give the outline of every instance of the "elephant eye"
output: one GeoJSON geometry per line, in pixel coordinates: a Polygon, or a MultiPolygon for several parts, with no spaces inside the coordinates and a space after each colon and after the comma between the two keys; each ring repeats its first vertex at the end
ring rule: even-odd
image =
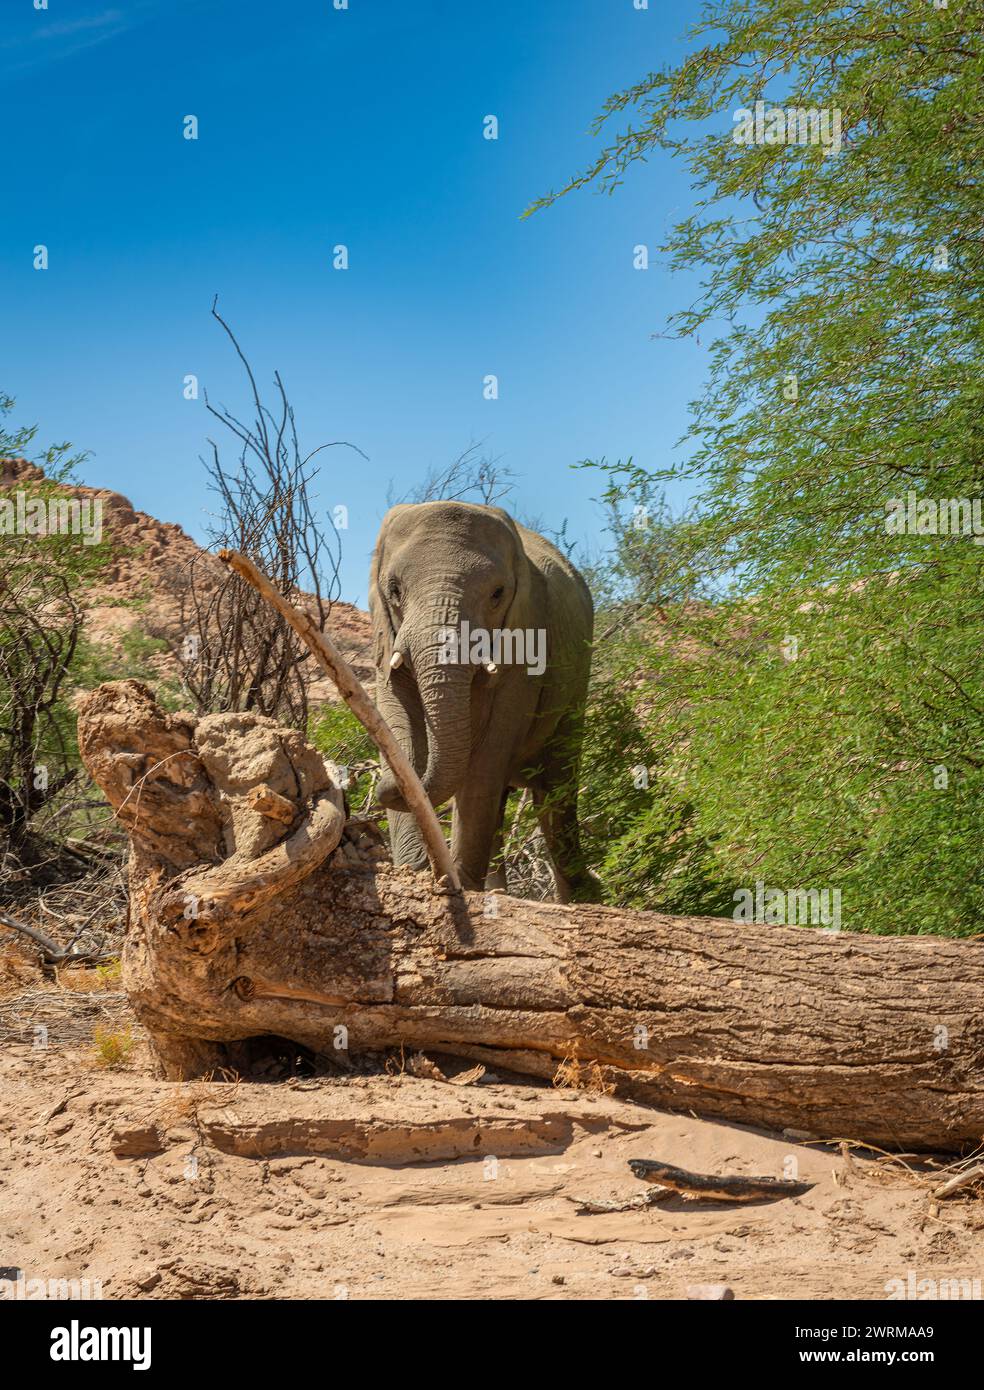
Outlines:
{"type": "Polygon", "coordinates": [[[401,588],[399,582],[395,579],[391,579],[389,585],[389,596],[394,602],[399,603],[401,599],[401,588]]]}
{"type": "Polygon", "coordinates": [[[491,600],[493,604],[497,604],[502,600],[504,593],[504,586],[500,586],[495,590],[491,596],[491,600]]]}

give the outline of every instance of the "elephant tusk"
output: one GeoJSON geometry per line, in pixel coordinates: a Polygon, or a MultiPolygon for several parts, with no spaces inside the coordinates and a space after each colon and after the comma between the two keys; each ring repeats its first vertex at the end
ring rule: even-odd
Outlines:
{"type": "Polygon", "coordinates": [[[404,658],[402,653],[398,651],[394,651],[390,659],[390,669],[393,670],[398,669],[403,664],[404,658]]]}

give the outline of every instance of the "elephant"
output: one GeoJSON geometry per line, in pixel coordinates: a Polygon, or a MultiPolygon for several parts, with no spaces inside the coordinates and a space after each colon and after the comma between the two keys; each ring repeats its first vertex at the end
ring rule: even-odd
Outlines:
{"type": "MultiPolygon", "coordinates": [[[[593,603],[587,584],[571,562],[550,542],[515,521],[499,507],[452,500],[395,505],[384,517],[372,558],[369,600],[373,634],[377,705],[417,772],[435,808],[453,799],[451,854],[464,888],[505,892],[505,871],[499,860],[506,801],[511,789],[527,788],[531,793],[553,869],[558,901],[596,898],[595,880],[584,865],[577,816],[577,777],[591,657],[593,603]]],[[[420,868],[428,864],[422,836],[384,762],[376,798],[387,810],[394,863],[420,868]]]]}

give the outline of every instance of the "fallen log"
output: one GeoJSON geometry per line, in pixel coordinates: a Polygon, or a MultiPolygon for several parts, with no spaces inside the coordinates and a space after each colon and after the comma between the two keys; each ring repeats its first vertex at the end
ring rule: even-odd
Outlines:
{"type": "Polygon", "coordinates": [[[259,715],[168,716],[138,681],[102,685],[82,701],[78,733],[83,759],[131,837],[131,910],[123,960],[124,984],[170,1078],[186,1078],[235,1065],[239,1040],[273,1034],[326,1053],[399,1047],[463,1056],[492,1068],[611,1090],[657,1105],[760,1126],[913,1150],[954,1150],[978,1144],[984,1134],[984,952],[979,944],[934,938],[862,936],[580,905],[566,906],[439,889],[429,875],[383,864],[384,849],[363,827],[343,824],[342,801],[319,755],[298,736],[259,715]]]}

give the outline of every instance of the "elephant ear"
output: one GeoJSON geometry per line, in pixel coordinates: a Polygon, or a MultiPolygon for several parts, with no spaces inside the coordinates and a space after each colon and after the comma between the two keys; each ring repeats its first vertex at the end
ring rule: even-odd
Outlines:
{"type": "MultiPolygon", "coordinates": [[[[501,628],[535,626],[533,608],[532,563],[526,551],[519,531],[512,517],[501,508],[490,508],[504,523],[511,536],[515,550],[514,572],[516,579],[516,587],[508,608],[496,622],[501,628]]],[[[541,626],[546,622],[546,614],[539,614],[541,626]]]]}
{"type": "Polygon", "coordinates": [[[372,559],[369,595],[369,609],[372,631],[374,664],[378,672],[388,672],[390,659],[392,655],[394,636],[387,607],[378,591],[378,546],[372,559]]]}
{"type": "Polygon", "coordinates": [[[391,658],[394,650],[395,633],[387,604],[380,588],[380,577],[382,569],[386,534],[390,520],[397,509],[393,508],[384,516],[371,561],[368,602],[372,629],[374,661],[376,668],[388,678],[391,658]]]}

